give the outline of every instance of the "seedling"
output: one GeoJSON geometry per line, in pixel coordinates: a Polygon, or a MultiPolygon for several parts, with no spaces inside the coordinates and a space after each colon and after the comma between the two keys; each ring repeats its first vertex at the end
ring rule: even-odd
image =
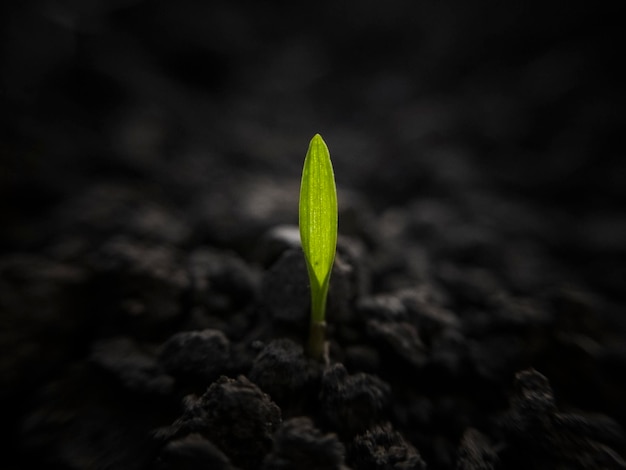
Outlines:
{"type": "Polygon", "coordinates": [[[326,325],[325,318],[328,289],[336,249],[338,216],[337,215],[337,197],[333,169],[328,148],[321,136],[317,133],[310,142],[305,159],[302,176],[299,205],[299,223],[301,242],[306,262],[310,282],[311,300],[311,319],[308,351],[310,356],[318,360],[327,359],[327,344],[325,340],[326,325]]]}

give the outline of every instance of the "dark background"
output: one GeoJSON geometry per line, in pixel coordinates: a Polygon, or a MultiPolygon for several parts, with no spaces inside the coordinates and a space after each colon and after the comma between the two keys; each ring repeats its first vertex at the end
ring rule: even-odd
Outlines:
{"type": "Polygon", "coordinates": [[[36,250],[68,229],[53,211],[69,199],[85,200],[85,193],[103,182],[115,182],[180,209],[189,232],[198,233],[198,224],[210,227],[211,241],[243,248],[274,223],[295,223],[297,193],[303,156],[310,136],[320,131],[330,146],[340,189],[356,191],[378,213],[426,196],[445,199],[494,225],[507,223],[499,215],[520,212],[514,229],[530,232],[587,281],[624,300],[626,218],[624,214],[626,170],[623,155],[624,105],[620,16],[606,6],[561,5],[556,2],[391,2],[291,2],[25,1],[2,10],[0,180],[2,224],[0,251],[36,250]]]}
{"type": "MultiPolygon", "coordinates": [[[[0,248],[1,266],[11,266],[14,255],[27,254],[65,262],[79,259],[119,232],[184,249],[201,245],[233,250],[251,263],[257,262],[255,244],[268,229],[280,224],[296,224],[300,173],[309,138],[319,131],[330,147],[339,191],[341,232],[372,246],[411,225],[418,250],[423,236],[418,227],[445,226],[453,218],[459,231],[435,233],[444,243],[469,243],[465,263],[500,266],[520,293],[531,298],[548,286],[562,283],[602,301],[618,342],[626,330],[624,314],[626,303],[626,161],[624,157],[623,18],[607,6],[547,2],[325,1],[67,1],[24,1],[0,7],[0,248]]],[[[37,348],[23,352],[10,331],[16,323],[11,313],[3,318],[3,353],[11,397],[44,383],[50,373],[37,368],[37,348]],[[15,368],[35,370],[28,381],[15,368]]],[[[387,292],[412,280],[373,279],[372,291],[387,292]]],[[[616,399],[590,408],[612,414],[616,399]]],[[[626,425],[623,405],[613,416],[626,425]]],[[[556,382],[557,391],[580,385],[556,382]]]]}
{"type": "Polygon", "coordinates": [[[206,171],[219,167],[215,175],[193,173],[187,194],[175,194],[187,204],[200,185],[211,186],[210,178],[232,178],[232,191],[243,196],[252,181],[298,179],[303,152],[312,133],[321,132],[331,147],[339,186],[363,192],[371,205],[379,210],[421,194],[439,193],[463,199],[463,186],[478,186],[555,209],[578,220],[567,232],[582,230],[600,220],[613,226],[615,241],[623,238],[626,222],[617,213],[624,202],[621,128],[623,109],[619,15],[603,8],[542,2],[521,2],[504,6],[498,2],[372,2],[291,2],[29,1],[2,7],[2,177],[3,249],[9,251],[39,242],[44,233],[20,233],[20,229],[47,215],[56,204],[97,182],[121,178],[133,185],[157,185],[189,177],[191,155],[201,155],[206,171]]]}

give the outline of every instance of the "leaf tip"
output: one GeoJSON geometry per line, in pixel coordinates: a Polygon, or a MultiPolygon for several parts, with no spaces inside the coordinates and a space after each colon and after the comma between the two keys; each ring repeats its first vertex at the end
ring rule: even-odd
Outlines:
{"type": "Polygon", "coordinates": [[[317,132],[312,138],[310,142],[310,146],[313,147],[323,147],[327,149],[327,146],[321,135],[317,132]]]}

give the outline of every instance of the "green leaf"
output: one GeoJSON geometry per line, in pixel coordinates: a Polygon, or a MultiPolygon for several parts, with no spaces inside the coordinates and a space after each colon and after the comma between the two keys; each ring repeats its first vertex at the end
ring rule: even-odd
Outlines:
{"type": "Polygon", "coordinates": [[[331,271],[335,256],[337,236],[337,197],[333,170],[328,149],[320,134],[316,134],[310,142],[303,169],[300,194],[299,209],[299,222],[301,242],[305,257],[311,285],[312,322],[323,322],[325,318],[326,301],[331,271]]]}

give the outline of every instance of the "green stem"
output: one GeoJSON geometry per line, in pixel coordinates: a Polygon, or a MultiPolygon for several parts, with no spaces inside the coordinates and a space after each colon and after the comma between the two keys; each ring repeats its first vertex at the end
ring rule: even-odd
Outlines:
{"type": "Polygon", "coordinates": [[[310,327],[310,332],[308,350],[309,356],[318,361],[327,363],[329,362],[328,351],[328,344],[326,340],[326,324],[324,321],[320,322],[312,321],[310,327]]]}
{"type": "Polygon", "coordinates": [[[325,318],[327,302],[328,288],[328,282],[325,282],[322,286],[318,286],[315,282],[314,278],[311,278],[311,314],[312,322],[324,322],[325,318]]]}

